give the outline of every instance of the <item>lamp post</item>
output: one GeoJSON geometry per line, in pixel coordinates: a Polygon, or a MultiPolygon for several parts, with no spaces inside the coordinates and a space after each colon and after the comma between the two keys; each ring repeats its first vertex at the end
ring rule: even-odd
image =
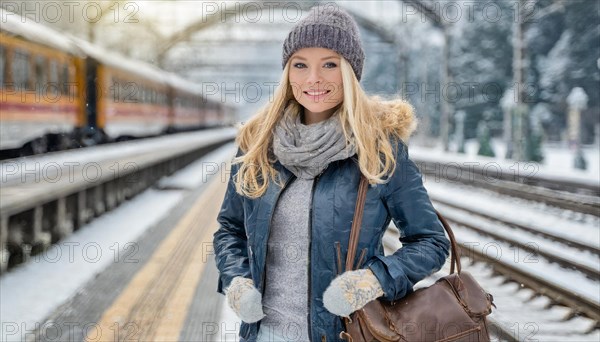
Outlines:
{"type": "Polygon", "coordinates": [[[455,139],[455,140],[457,144],[457,152],[460,153],[465,153],[465,148],[464,144],[465,140],[464,133],[464,123],[466,115],[465,111],[461,110],[459,110],[455,115],[456,124],[455,139]]]}
{"type": "Polygon", "coordinates": [[[581,149],[581,111],[587,108],[588,97],[584,90],[580,87],[574,87],[566,99],[569,106],[568,121],[568,139],[569,147],[575,150],[574,168],[585,170],[587,164],[581,149]]]}
{"type": "Polygon", "coordinates": [[[515,96],[513,87],[506,89],[506,90],[503,96],[500,101],[500,105],[503,111],[503,139],[506,147],[505,159],[511,159],[513,155],[513,126],[512,114],[516,105],[515,96]]]}

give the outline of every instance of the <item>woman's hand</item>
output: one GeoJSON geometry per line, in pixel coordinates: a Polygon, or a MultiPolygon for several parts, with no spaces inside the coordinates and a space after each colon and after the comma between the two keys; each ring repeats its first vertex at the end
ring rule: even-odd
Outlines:
{"type": "Polygon", "coordinates": [[[333,280],[324,293],[323,300],[325,308],[330,312],[338,316],[347,317],[355,311],[360,309],[373,300],[385,294],[377,278],[370,269],[361,269],[359,270],[345,272],[333,280]]]}
{"type": "Polygon", "coordinates": [[[255,287],[252,279],[241,277],[235,277],[225,292],[227,301],[229,306],[237,315],[241,320],[247,323],[253,323],[259,321],[265,316],[262,309],[262,295],[255,287]]]}

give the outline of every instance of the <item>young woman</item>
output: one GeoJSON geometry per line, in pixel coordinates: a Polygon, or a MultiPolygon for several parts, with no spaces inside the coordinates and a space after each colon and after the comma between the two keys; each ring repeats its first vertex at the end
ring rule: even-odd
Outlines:
{"type": "Polygon", "coordinates": [[[420,171],[408,157],[406,141],[417,126],[412,107],[402,100],[387,102],[368,97],[360,86],[364,55],[356,23],[344,10],[329,5],[314,7],[308,17],[298,23],[289,34],[283,46],[283,75],[273,100],[242,127],[236,141],[239,146],[218,220],[220,228],[214,235],[216,262],[219,272],[218,292],[225,294],[229,305],[241,319],[240,336],[242,341],[340,341],[339,333],[344,329],[342,319],[378,297],[395,301],[410,292],[415,283],[440,269],[448,255],[449,244],[422,182],[420,171]],[[345,259],[361,173],[369,180],[356,263],[358,270],[344,272],[342,263],[345,259]],[[392,255],[383,256],[382,237],[392,219],[399,230],[403,246],[392,255]]]}

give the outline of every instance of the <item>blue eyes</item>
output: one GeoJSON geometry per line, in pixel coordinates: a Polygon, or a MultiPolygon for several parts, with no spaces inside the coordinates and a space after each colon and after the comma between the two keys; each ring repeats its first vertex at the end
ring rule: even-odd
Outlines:
{"type": "MultiPolygon", "coordinates": [[[[298,63],[294,63],[293,66],[294,67],[299,69],[306,68],[306,64],[299,62],[298,63]]],[[[325,69],[326,68],[334,68],[338,65],[332,62],[328,62],[324,64],[325,69]]]]}

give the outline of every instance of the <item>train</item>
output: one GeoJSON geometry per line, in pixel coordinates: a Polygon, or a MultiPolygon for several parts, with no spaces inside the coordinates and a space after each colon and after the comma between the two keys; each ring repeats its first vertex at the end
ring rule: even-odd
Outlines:
{"type": "Polygon", "coordinates": [[[137,61],[109,51],[74,36],[54,30],[46,26],[0,8],[3,23],[0,27],[0,159],[82,147],[106,143],[216,127],[231,126],[235,123],[236,108],[223,102],[216,93],[204,94],[201,85],[190,81],[145,62],[137,61]]]}

